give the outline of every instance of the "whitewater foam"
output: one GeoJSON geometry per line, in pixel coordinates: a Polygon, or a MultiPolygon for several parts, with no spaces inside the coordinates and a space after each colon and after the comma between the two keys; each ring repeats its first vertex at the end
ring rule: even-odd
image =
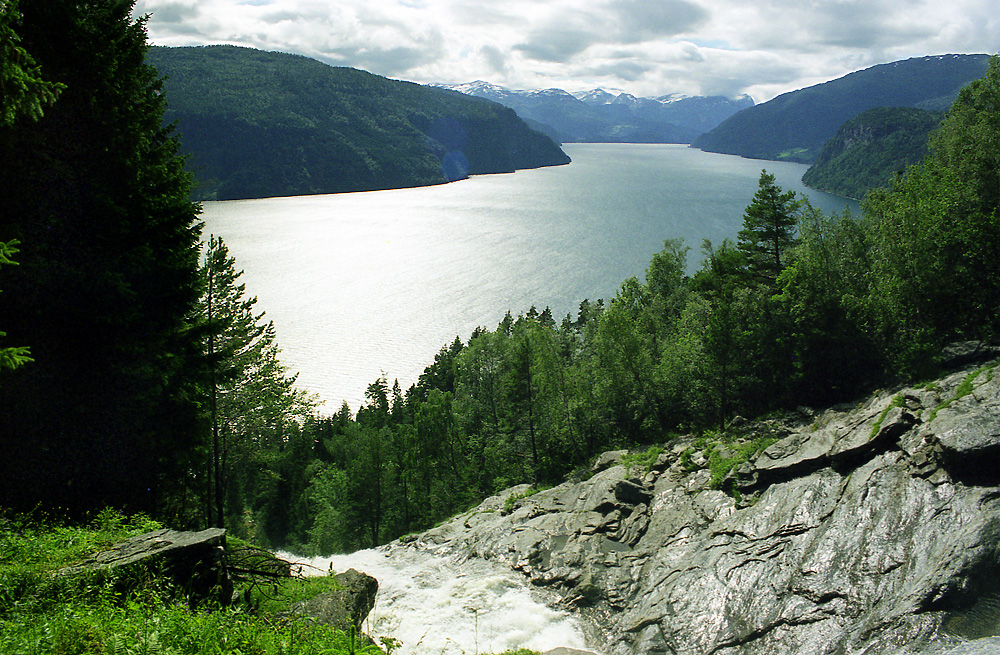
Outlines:
{"type": "Polygon", "coordinates": [[[499,653],[509,649],[526,648],[543,652],[558,647],[596,650],[587,642],[583,622],[569,613],[551,608],[543,594],[507,568],[479,559],[458,560],[407,547],[398,546],[360,551],[347,555],[307,559],[283,555],[302,565],[304,574],[325,575],[331,569],[338,572],[353,568],[376,578],[380,584],[375,607],[364,624],[363,631],[374,638],[387,635],[403,642],[398,654],[432,653],[444,655],[469,655],[477,653],[499,653]]]}

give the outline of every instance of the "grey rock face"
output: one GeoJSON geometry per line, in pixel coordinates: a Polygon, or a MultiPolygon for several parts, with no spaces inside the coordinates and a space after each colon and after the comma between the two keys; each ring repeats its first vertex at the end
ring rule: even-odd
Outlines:
{"type": "Polygon", "coordinates": [[[320,622],[346,632],[352,627],[359,631],[362,623],[374,607],[378,586],[377,579],[353,569],[335,575],[339,587],[336,591],[322,594],[306,601],[300,602],[293,608],[293,612],[309,616],[320,622]]]}
{"type": "Polygon", "coordinates": [[[219,528],[211,528],[198,532],[188,532],[160,529],[136,536],[99,553],[79,564],[59,571],[60,575],[72,575],[102,570],[119,569],[147,564],[161,566],[177,585],[188,590],[189,598],[193,604],[212,598],[225,603],[231,598],[232,584],[227,573],[222,542],[226,530],[219,528]]]}
{"type": "Polygon", "coordinates": [[[670,445],[650,471],[631,472],[609,455],[590,479],[557,487],[517,501],[509,515],[501,512],[508,494],[491,497],[478,508],[420,536],[411,546],[462,557],[479,557],[505,563],[535,582],[560,592],[563,606],[576,609],[603,627],[608,653],[715,655],[994,653],[1000,636],[1000,414],[1000,381],[991,368],[965,370],[928,387],[881,393],[856,408],[817,415],[738,467],[729,479],[745,494],[738,499],[713,487],[713,474],[697,465],[711,458],[691,443],[670,445]]]}

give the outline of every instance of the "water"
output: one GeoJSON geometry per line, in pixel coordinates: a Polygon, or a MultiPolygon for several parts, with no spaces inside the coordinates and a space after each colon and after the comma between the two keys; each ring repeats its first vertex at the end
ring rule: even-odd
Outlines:
{"type": "Polygon", "coordinates": [[[360,193],[204,203],[205,235],[221,235],[244,272],[243,282],[276,327],[283,361],[299,374],[299,386],[326,401],[321,410],[331,414],[346,400],[356,411],[369,384],[386,372],[390,385],[397,377],[404,391],[433,360],[434,354],[458,335],[464,342],[477,326],[495,328],[507,310],[516,314],[549,306],[557,320],[576,311],[582,299],[610,298],[627,276],[642,277],[652,255],[662,249],[664,239],[681,237],[690,246],[689,269],[693,272],[700,264],[702,239],[735,238],[742,224],[742,213],[756,191],[761,168],[769,170],[782,188],[807,193],[815,205],[827,211],[841,211],[849,201],[806,189],[799,180],[806,167],[798,164],[761,161],[708,153],[678,145],[568,144],[564,149],[573,159],[572,165],[473,178],[442,186],[360,193]]]}
{"type": "Polygon", "coordinates": [[[363,631],[374,638],[389,636],[401,641],[400,655],[431,653],[443,655],[463,655],[477,653],[500,653],[510,649],[527,648],[541,652],[560,647],[596,650],[593,645],[588,646],[584,626],[579,619],[565,612],[552,609],[539,591],[530,589],[525,580],[507,568],[479,559],[460,561],[409,548],[397,547],[360,551],[347,555],[302,560],[282,554],[289,559],[309,564],[304,573],[325,574],[329,567],[338,572],[351,568],[367,573],[380,581],[375,607],[363,626],[363,631]]]}

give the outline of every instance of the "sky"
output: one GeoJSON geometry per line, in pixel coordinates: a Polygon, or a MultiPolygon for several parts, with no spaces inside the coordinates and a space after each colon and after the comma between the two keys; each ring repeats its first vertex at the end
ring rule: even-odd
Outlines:
{"type": "Polygon", "coordinates": [[[782,93],[824,82],[873,65],[925,55],[1000,53],[1000,7],[995,0],[136,0],[135,15],[149,15],[147,27],[151,43],[166,46],[230,44],[305,55],[337,66],[350,66],[392,78],[422,83],[460,83],[482,80],[513,89],[559,88],[572,92],[597,88],[649,97],[675,93],[735,97],[748,93],[758,104],[782,93]]]}

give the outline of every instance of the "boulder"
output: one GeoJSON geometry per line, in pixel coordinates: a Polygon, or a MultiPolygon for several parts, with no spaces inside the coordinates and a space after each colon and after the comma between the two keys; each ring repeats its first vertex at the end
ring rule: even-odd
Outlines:
{"type": "Polygon", "coordinates": [[[338,587],[335,591],[323,593],[311,599],[297,603],[292,609],[293,613],[306,615],[321,623],[343,631],[348,632],[352,626],[359,632],[363,622],[374,607],[378,586],[377,579],[353,569],[335,575],[338,587]]]}
{"type": "Polygon", "coordinates": [[[133,537],[76,565],[59,570],[59,575],[71,575],[96,571],[105,571],[136,566],[157,566],[179,587],[186,591],[190,601],[195,604],[210,599],[223,603],[228,603],[232,595],[232,585],[227,572],[223,542],[225,530],[221,528],[212,528],[196,532],[187,532],[161,529],[133,537]]]}

